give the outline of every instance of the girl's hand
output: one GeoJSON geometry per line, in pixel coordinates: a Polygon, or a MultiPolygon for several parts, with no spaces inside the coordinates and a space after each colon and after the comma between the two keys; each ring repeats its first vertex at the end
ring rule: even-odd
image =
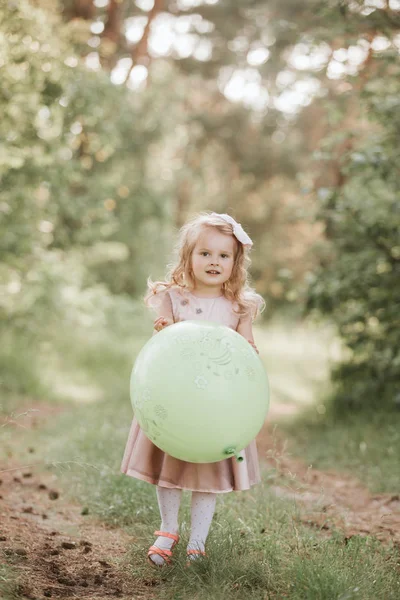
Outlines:
{"type": "Polygon", "coordinates": [[[252,340],[248,340],[248,341],[252,346],[257,353],[258,355],[259,353],[259,351],[255,344],[252,340]]]}
{"type": "Polygon", "coordinates": [[[173,320],[170,318],[168,318],[161,316],[155,320],[154,323],[154,329],[158,332],[165,328],[165,327],[169,326],[173,324],[173,320]]]}

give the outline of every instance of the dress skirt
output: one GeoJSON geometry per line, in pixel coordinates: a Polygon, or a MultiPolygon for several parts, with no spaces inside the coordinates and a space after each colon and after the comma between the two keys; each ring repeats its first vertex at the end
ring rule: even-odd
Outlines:
{"type": "Polygon", "coordinates": [[[219,493],[247,490],[261,481],[256,444],[255,439],[240,453],[244,460],[239,462],[233,457],[212,463],[191,463],[174,458],[164,452],[149,440],[134,417],[131,426],[121,466],[121,472],[127,475],[162,487],[183,489],[200,492],[219,493]]]}

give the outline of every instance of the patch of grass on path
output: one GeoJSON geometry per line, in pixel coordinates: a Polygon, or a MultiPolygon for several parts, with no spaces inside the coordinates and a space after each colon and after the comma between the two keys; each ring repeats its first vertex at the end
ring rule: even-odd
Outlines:
{"type": "Polygon", "coordinates": [[[263,484],[247,492],[218,495],[217,507],[207,546],[209,559],[186,568],[185,548],[190,532],[190,493],[184,492],[180,515],[182,540],[177,549],[174,568],[158,571],[146,563],[147,548],[154,542],[153,532],[160,524],[155,487],[118,473],[132,414],[127,395],[91,405],[76,406],[41,433],[41,447],[36,438],[25,438],[25,445],[36,445],[38,456],[48,463],[48,468],[56,475],[64,493],[78,500],[89,514],[96,515],[112,525],[125,528],[132,536],[132,546],[126,557],[126,566],[136,577],[149,581],[154,599],[177,600],[279,599],[306,600],[358,599],[369,600],[396,600],[400,590],[395,550],[385,548],[371,538],[352,537],[349,541],[339,532],[329,539],[299,522],[299,508],[294,502],[275,497],[270,488],[275,479],[274,470],[263,467],[263,484]]]}
{"type": "Polygon", "coordinates": [[[5,557],[2,556],[3,553],[0,549],[0,598],[3,600],[18,600],[20,597],[18,583],[18,574],[16,570],[7,565],[1,563],[5,562],[5,557]]]}
{"type": "Polygon", "coordinates": [[[373,493],[400,492],[400,412],[384,413],[349,413],[339,419],[331,415],[328,408],[326,414],[318,414],[316,410],[308,411],[293,421],[281,421],[280,427],[290,438],[290,451],[292,455],[301,457],[317,468],[345,471],[359,478],[373,493]]]}

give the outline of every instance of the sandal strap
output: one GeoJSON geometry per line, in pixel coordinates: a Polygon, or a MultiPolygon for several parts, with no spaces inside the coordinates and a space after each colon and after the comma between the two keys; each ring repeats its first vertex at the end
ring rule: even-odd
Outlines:
{"type": "Polygon", "coordinates": [[[156,554],[160,555],[165,561],[169,562],[169,558],[173,555],[172,554],[171,550],[166,549],[162,549],[154,545],[149,548],[148,552],[148,556],[150,556],[156,554]]]}
{"type": "Polygon", "coordinates": [[[202,554],[200,555],[206,556],[206,553],[203,551],[195,549],[190,549],[188,550],[187,551],[187,555],[202,554]]]}
{"type": "Polygon", "coordinates": [[[179,540],[179,534],[173,534],[168,532],[156,531],[155,530],[154,535],[165,537],[172,539],[177,543],[179,540]]]}

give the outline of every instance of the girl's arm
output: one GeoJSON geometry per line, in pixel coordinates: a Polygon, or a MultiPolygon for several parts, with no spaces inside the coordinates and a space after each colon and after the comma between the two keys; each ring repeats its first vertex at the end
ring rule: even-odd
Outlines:
{"type": "Polygon", "coordinates": [[[172,304],[170,296],[167,291],[164,295],[159,306],[157,309],[158,316],[154,322],[154,330],[153,335],[161,330],[166,327],[174,323],[172,308],[172,304]]]}
{"type": "Polygon", "coordinates": [[[237,328],[237,332],[245,338],[253,347],[257,353],[259,353],[258,349],[255,344],[253,335],[252,326],[252,320],[250,315],[240,318],[239,324],[237,328]]]}

